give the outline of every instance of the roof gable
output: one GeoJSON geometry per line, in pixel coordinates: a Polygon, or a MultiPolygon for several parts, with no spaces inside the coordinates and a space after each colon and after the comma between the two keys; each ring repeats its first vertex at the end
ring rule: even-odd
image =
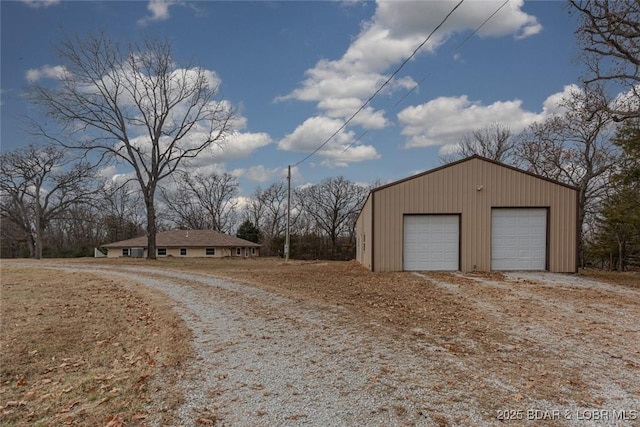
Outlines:
{"type": "MultiPolygon", "coordinates": [[[[172,230],[156,233],[156,247],[259,247],[262,245],[233,236],[213,230],[172,230]]],[[[108,248],[127,247],[147,247],[147,236],[134,238],[102,245],[102,247],[108,248]]]]}
{"type": "Polygon", "coordinates": [[[437,172],[441,170],[454,167],[463,163],[471,161],[475,159],[493,164],[502,167],[539,179],[578,191],[577,187],[555,180],[541,176],[525,170],[493,160],[486,158],[476,154],[429,170],[424,172],[395,181],[375,188],[371,190],[371,193],[381,190],[418,178],[437,172]]]}

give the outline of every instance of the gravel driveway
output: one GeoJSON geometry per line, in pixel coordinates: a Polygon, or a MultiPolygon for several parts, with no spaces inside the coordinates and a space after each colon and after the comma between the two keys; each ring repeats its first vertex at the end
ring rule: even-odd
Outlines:
{"type": "MultiPolygon", "coordinates": [[[[419,275],[438,292],[447,293],[476,314],[477,323],[488,324],[495,330],[495,341],[477,339],[477,326],[466,321],[466,328],[454,333],[416,328],[404,333],[382,324],[364,320],[343,306],[288,298],[254,286],[205,275],[139,267],[98,268],[94,264],[89,271],[124,277],[164,292],[175,301],[175,308],[193,332],[196,358],[181,383],[186,397],[179,416],[185,426],[195,426],[197,414],[214,407],[219,426],[321,426],[478,425],[531,425],[545,417],[550,425],[640,425],[640,291],[631,288],[617,287],[572,276],[543,273],[516,273],[507,275],[505,280],[461,275],[419,275]]],[[[66,270],[86,270],[76,264],[66,270]]]]}

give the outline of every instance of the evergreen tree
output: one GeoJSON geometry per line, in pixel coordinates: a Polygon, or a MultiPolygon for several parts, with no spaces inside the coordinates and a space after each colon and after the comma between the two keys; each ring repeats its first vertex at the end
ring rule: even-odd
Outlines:
{"type": "Polygon", "coordinates": [[[625,123],[619,130],[613,142],[622,149],[622,154],[617,172],[613,176],[611,180],[611,191],[604,201],[598,236],[594,251],[602,257],[609,257],[610,267],[622,271],[632,267],[640,267],[640,121],[634,120],[625,123]]]}
{"type": "Polygon", "coordinates": [[[236,235],[237,237],[256,243],[258,243],[260,239],[260,230],[249,220],[245,220],[240,226],[236,235]]]}

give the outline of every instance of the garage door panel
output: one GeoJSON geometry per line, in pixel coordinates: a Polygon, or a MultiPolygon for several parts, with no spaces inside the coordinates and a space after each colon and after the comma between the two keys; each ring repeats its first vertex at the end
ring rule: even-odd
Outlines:
{"type": "Polygon", "coordinates": [[[501,209],[492,210],[492,257],[491,262],[492,270],[544,270],[546,266],[546,245],[547,211],[543,208],[511,209],[501,209]]]}
{"type": "Polygon", "coordinates": [[[459,217],[455,215],[411,215],[404,217],[404,245],[403,249],[404,269],[409,271],[432,270],[459,270],[459,217]]]}

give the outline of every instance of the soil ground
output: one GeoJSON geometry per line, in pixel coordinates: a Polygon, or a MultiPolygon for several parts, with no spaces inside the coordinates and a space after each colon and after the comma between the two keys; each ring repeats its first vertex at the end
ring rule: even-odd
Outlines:
{"type": "MultiPolygon", "coordinates": [[[[620,275],[589,272],[584,275],[563,275],[543,273],[371,273],[355,262],[286,262],[276,259],[167,259],[157,261],[108,259],[63,261],[46,261],[42,264],[83,265],[94,263],[99,269],[142,266],[224,277],[269,291],[295,300],[343,308],[350,322],[364,333],[394,341],[418,354],[428,346],[464,368],[445,373],[427,386],[435,393],[463,395],[477,403],[493,420],[525,425],[537,417],[552,416],[549,426],[565,421],[577,425],[640,425],[640,273],[629,273],[620,275]],[[592,419],[606,413],[607,420],[592,419]],[[565,419],[556,419],[556,409],[565,419]],[[495,388],[480,385],[496,383],[495,388]]],[[[455,419],[443,414],[434,418],[441,425],[456,425],[455,419]]]]}

